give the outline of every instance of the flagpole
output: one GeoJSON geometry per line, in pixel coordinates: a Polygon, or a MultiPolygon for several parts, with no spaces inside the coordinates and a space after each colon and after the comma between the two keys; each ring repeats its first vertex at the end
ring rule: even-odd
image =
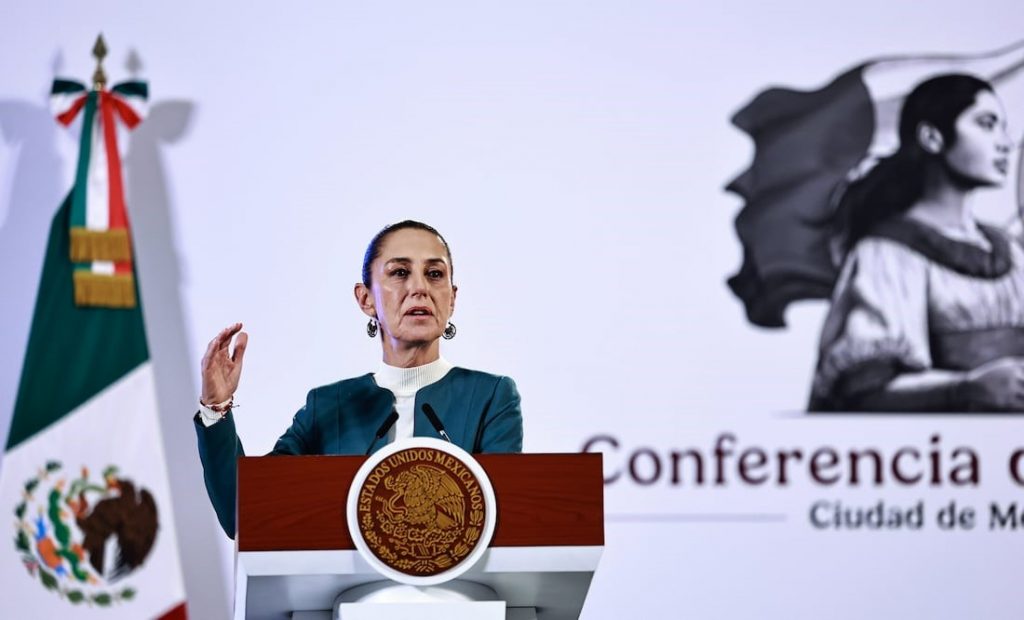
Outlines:
{"type": "Polygon", "coordinates": [[[98,35],[91,54],[96,58],[97,66],[92,78],[93,82],[93,89],[96,91],[102,91],[106,85],[107,79],[104,71],[102,65],[103,60],[108,52],[102,33],[98,35]]]}

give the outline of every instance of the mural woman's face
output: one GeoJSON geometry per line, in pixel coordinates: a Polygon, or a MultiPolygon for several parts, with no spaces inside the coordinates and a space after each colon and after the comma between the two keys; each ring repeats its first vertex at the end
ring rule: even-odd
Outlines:
{"type": "Polygon", "coordinates": [[[990,91],[979,91],[974,103],[960,114],[955,124],[957,139],[953,146],[945,152],[945,160],[950,169],[959,175],[982,186],[997,186],[1003,184],[1007,176],[1009,168],[1009,156],[1013,145],[1007,130],[1006,116],[1001,101],[990,91]]]}

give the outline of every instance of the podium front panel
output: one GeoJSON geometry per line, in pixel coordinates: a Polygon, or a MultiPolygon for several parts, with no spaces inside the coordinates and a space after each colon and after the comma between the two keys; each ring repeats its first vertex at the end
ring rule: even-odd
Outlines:
{"type": "MultiPolygon", "coordinates": [[[[349,534],[345,516],[346,501],[350,483],[365,457],[350,456],[241,457],[238,469],[238,551],[354,550],[355,546],[349,534]]],[[[489,454],[474,455],[490,476],[498,503],[498,518],[491,547],[604,546],[602,455],[596,454],[489,454]]]]}

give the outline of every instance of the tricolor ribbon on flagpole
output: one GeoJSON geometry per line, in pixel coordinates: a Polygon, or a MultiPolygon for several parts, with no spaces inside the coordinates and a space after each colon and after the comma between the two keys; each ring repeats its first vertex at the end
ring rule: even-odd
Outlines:
{"type": "Polygon", "coordinates": [[[125,203],[121,159],[117,137],[117,123],[131,130],[141,122],[148,90],[146,82],[132,81],[121,83],[108,90],[104,88],[88,89],[78,82],[58,78],[53,85],[51,101],[57,120],[68,127],[81,115],[82,119],[79,155],[71,198],[70,221],[70,260],[75,264],[74,277],[75,303],[80,306],[119,307],[130,308],[136,305],[129,223],[125,203]]]}

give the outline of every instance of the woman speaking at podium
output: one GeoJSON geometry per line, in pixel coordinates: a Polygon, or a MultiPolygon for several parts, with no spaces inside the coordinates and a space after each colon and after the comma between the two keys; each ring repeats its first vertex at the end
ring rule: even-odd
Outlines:
{"type": "MultiPolygon", "coordinates": [[[[362,266],[362,281],[354,286],[355,300],[369,319],[365,332],[372,338],[379,337],[383,358],[376,372],[313,389],[307,395],[306,404],[294,415],[291,426],[277,441],[270,455],[365,454],[391,440],[417,436],[442,437],[470,452],[520,452],[522,444],[522,423],[519,395],[511,378],[455,367],[440,355],[440,339],[452,339],[457,331],[449,320],[454,310],[457,288],[453,283],[453,266],[449,245],[434,228],[411,219],[385,227],[369,243],[362,266]]],[[[239,382],[248,337],[240,323],[225,328],[210,343],[202,361],[202,391],[199,410],[194,419],[207,490],[224,531],[233,537],[235,530],[236,458],[245,455],[232,416],[232,399],[239,382]]]]}

